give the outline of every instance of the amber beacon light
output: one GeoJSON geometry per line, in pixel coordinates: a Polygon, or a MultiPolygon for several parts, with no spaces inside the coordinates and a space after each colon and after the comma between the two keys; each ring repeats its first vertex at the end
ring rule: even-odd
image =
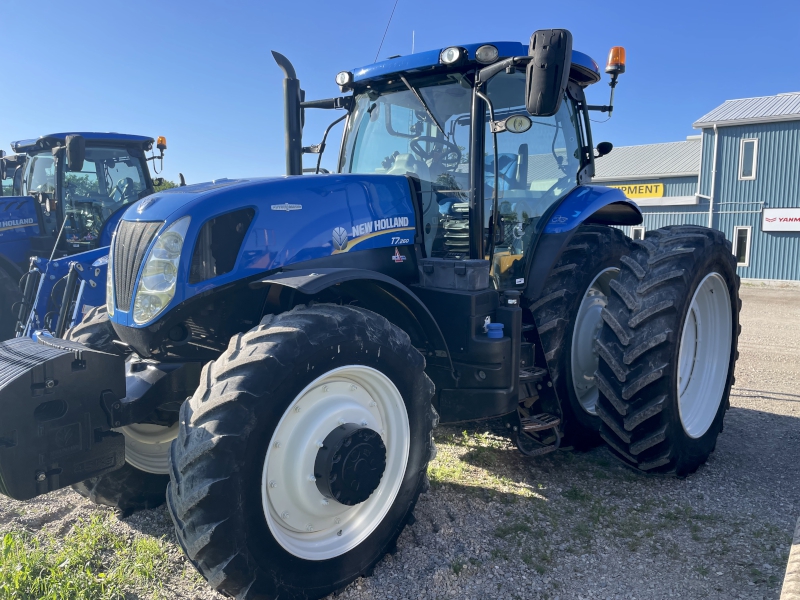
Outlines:
{"type": "Polygon", "coordinates": [[[618,75],[625,72],[626,55],[625,48],[620,46],[614,46],[610,50],[606,67],[605,72],[612,75],[618,75]]]}

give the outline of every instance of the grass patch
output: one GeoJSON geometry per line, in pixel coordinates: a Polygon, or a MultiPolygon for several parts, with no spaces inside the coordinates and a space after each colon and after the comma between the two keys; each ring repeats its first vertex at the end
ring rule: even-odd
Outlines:
{"type": "Polygon", "coordinates": [[[112,532],[107,519],[96,516],[89,521],[79,521],[70,532],[61,538],[50,536],[41,539],[25,532],[9,532],[2,538],[2,560],[0,564],[0,598],[20,600],[87,600],[124,598],[135,586],[160,587],[156,582],[167,576],[168,562],[163,542],[150,538],[137,538],[131,541],[112,532]]]}
{"type": "Polygon", "coordinates": [[[502,538],[505,538],[511,535],[515,535],[525,533],[531,533],[531,529],[530,526],[523,522],[519,522],[500,526],[495,531],[495,536],[502,538]]]}
{"type": "Polygon", "coordinates": [[[461,573],[464,568],[465,564],[461,559],[456,559],[451,562],[451,568],[455,575],[457,576],[461,573]]]}
{"type": "Polygon", "coordinates": [[[561,492],[562,496],[569,500],[577,502],[588,502],[592,496],[588,493],[581,489],[573,486],[571,488],[565,491],[561,492]]]}

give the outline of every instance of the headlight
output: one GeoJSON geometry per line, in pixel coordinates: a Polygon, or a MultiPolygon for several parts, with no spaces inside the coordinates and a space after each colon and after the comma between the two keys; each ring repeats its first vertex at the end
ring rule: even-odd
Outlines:
{"type": "Polygon", "coordinates": [[[158,236],[148,254],[139,281],[133,311],[134,323],[143,324],[151,320],[167,306],[175,294],[179,262],[186,232],[190,223],[190,216],[179,219],[158,236]]]}
{"type": "Polygon", "coordinates": [[[484,64],[487,64],[495,62],[499,56],[498,50],[495,46],[491,45],[483,45],[476,50],[475,56],[477,61],[484,64]]]}
{"type": "Polygon", "coordinates": [[[115,242],[115,236],[112,236],[111,244],[109,250],[107,266],[106,300],[106,304],[108,316],[110,317],[114,315],[114,307],[115,303],[114,299],[113,278],[112,270],[113,260],[113,249],[115,242]]]}
{"type": "Polygon", "coordinates": [[[440,57],[440,63],[447,65],[452,65],[459,61],[462,57],[462,49],[458,47],[449,47],[441,52],[440,57]]]}

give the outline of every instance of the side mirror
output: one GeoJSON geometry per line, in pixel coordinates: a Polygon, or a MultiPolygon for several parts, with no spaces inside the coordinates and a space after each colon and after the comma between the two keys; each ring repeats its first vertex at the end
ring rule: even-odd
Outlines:
{"type": "Polygon", "coordinates": [[[568,84],[571,64],[572,44],[572,33],[565,29],[548,29],[537,31],[532,35],[529,48],[529,54],[532,58],[526,68],[526,109],[532,116],[552,116],[558,112],[568,84]]]}
{"type": "Polygon", "coordinates": [[[154,187],[162,186],[164,183],[164,179],[160,177],[153,179],[153,183],[154,187]]]}
{"type": "Polygon", "coordinates": [[[610,153],[613,148],[613,144],[609,142],[599,142],[596,147],[596,153],[597,151],[596,157],[601,157],[610,153]]]}
{"type": "MultiPolygon", "coordinates": [[[[5,158],[6,154],[4,150],[0,150],[0,181],[6,179],[7,172],[7,168],[5,158]]],[[[2,191],[0,189],[0,195],[2,195],[2,191]]]]}
{"type": "Polygon", "coordinates": [[[66,153],[69,171],[72,172],[78,172],[82,171],[85,158],[85,139],[79,135],[68,135],[66,138],[66,153]]]}

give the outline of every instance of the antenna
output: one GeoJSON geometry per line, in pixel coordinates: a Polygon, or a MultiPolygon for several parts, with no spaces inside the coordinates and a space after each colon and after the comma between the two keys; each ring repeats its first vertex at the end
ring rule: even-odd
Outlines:
{"type": "Polygon", "coordinates": [[[411,52],[412,54],[414,53],[415,43],[415,32],[416,31],[412,30],[412,48],[411,52]]]}
{"type": "Polygon", "coordinates": [[[375,58],[374,62],[377,62],[378,58],[392,19],[397,5],[399,0],[395,0],[395,2],[385,30],[380,44],[377,52],[375,58]]]}

